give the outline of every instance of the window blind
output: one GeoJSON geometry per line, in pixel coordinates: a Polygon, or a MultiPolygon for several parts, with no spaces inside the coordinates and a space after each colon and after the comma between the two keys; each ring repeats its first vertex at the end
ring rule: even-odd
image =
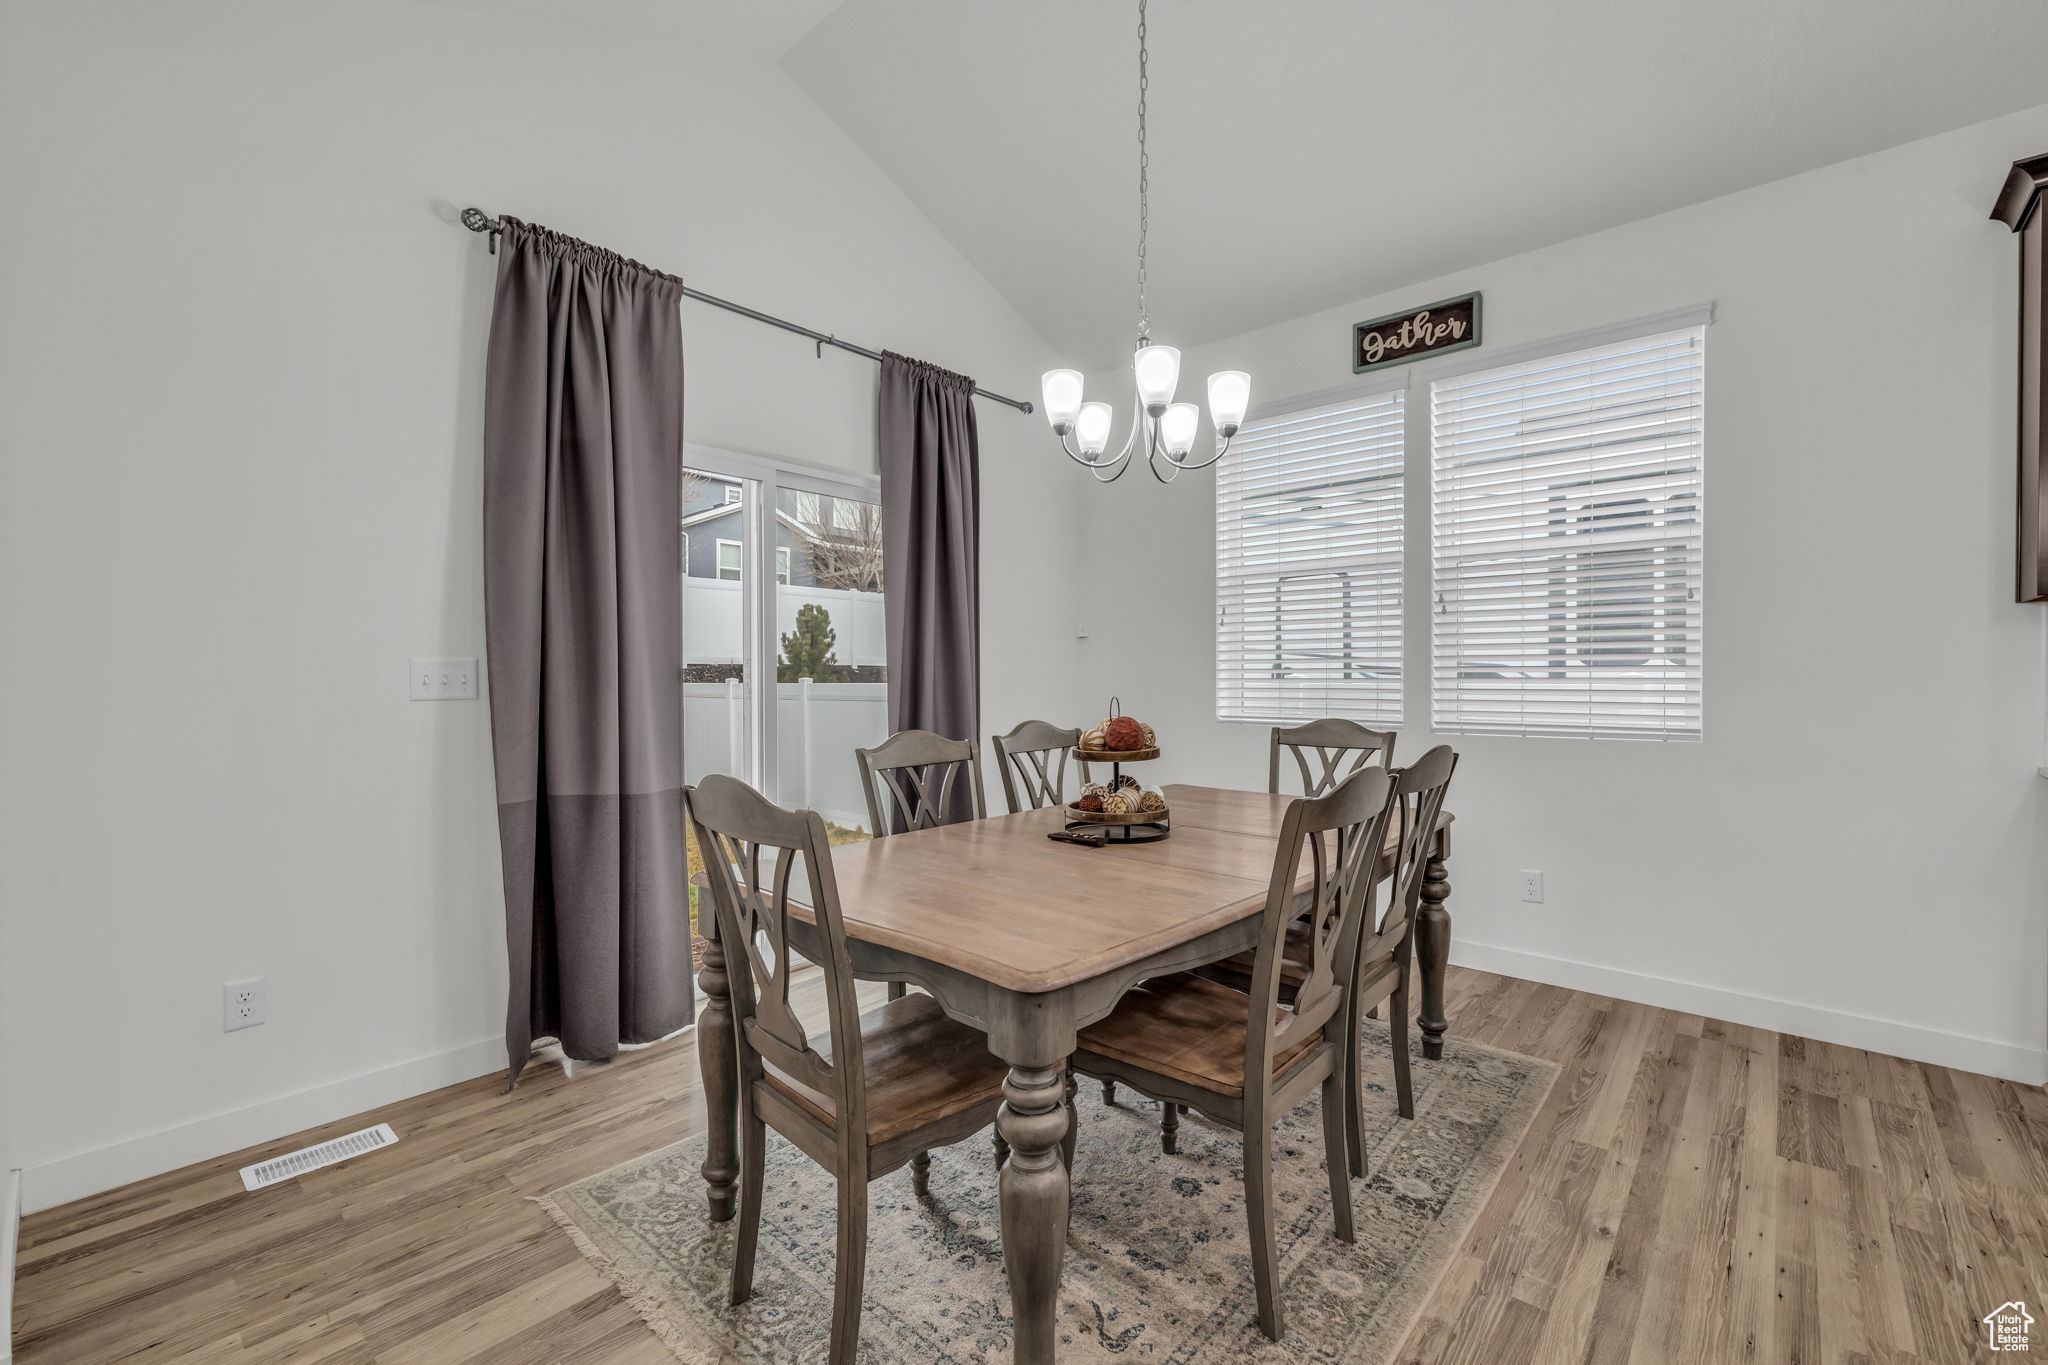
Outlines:
{"type": "Polygon", "coordinates": [[[1217,715],[1224,720],[1289,721],[1334,715],[1388,728],[1401,723],[1403,484],[1403,394],[1396,390],[1248,423],[1221,465],[1218,478],[1217,715]]]}
{"type": "Polygon", "coordinates": [[[1443,733],[1698,740],[1702,726],[1702,525],[1704,328],[1694,326],[1441,380],[1432,385],[1434,576],[1432,711],[1434,728],[1443,733]]]}

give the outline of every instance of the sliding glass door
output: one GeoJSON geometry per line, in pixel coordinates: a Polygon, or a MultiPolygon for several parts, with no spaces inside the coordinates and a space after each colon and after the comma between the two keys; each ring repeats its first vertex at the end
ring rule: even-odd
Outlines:
{"type": "MultiPolygon", "coordinates": [[[[819,810],[836,843],[868,837],[868,822],[852,752],[888,735],[882,522],[878,482],[694,446],[687,447],[681,511],[684,756],[686,782],[715,773],[737,776],[782,805],[819,810]]],[[[692,843],[691,870],[701,866],[692,843]]]]}

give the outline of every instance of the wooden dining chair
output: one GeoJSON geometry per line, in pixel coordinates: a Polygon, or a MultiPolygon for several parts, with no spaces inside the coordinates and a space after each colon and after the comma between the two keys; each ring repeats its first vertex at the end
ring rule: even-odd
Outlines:
{"type": "Polygon", "coordinates": [[[1282,749],[1287,750],[1297,763],[1305,797],[1323,796],[1342,779],[1377,758],[1380,766],[1391,767],[1397,732],[1376,731],[1346,719],[1327,718],[1310,721],[1295,727],[1275,727],[1271,730],[1268,793],[1280,793],[1282,749]],[[1312,770],[1310,759],[1312,753],[1316,761],[1312,770]]]}
{"type": "Polygon", "coordinates": [[[875,837],[985,817],[985,805],[978,743],[971,739],[954,741],[929,731],[912,729],[896,733],[875,747],[854,750],[872,830],[875,837]],[[956,782],[964,769],[969,777],[967,810],[964,814],[955,798],[956,782]]]}
{"type": "Polygon", "coordinates": [[[1349,1003],[1346,1087],[1350,1109],[1346,1156],[1352,1176],[1365,1175],[1361,1021],[1375,1006],[1391,997],[1389,1024],[1398,1114],[1411,1120],[1415,1115],[1410,1056],[1410,990],[1413,938],[1425,869],[1436,839],[1438,822],[1459,755],[1448,745],[1439,745],[1405,768],[1391,770],[1390,815],[1384,838],[1390,851],[1385,860],[1392,883],[1383,918],[1361,931],[1358,964],[1349,1003]]]}
{"type": "Polygon", "coordinates": [[[766,1130],[769,1126],[834,1175],[837,1185],[837,1259],[829,1352],[831,1365],[852,1365],[856,1357],[863,1291],[869,1183],[908,1163],[917,1195],[927,1194],[930,1149],[956,1143],[993,1124],[1002,1099],[1005,1066],[989,1054],[983,1034],[946,1018],[927,994],[897,999],[865,1013],[859,1011],[825,825],[816,812],[783,810],[734,778],[715,774],[685,792],[686,807],[704,862],[728,974],[739,1078],[740,1201],[730,1300],[736,1306],[751,1296],[764,1191],[766,1130]],[[803,949],[823,969],[828,1021],[824,1039],[811,1038],[790,1002],[792,885],[799,886],[800,913],[815,924],[815,943],[803,949]]]}
{"type": "MultiPolygon", "coordinates": [[[[854,750],[873,837],[984,818],[986,813],[978,743],[973,740],[952,740],[923,729],[897,732],[878,746],[854,750]],[[955,796],[956,781],[964,768],[970,776],[965,814],[955,796]]],[[[887,992],[890,999],[902,998],[907,992],[903,982],[890,982],[887,992]]]]}
{"type": "MultiPolygon", "coordinates": [[[[1005,735],[993,736],[991,741],[1008,808],[1012,814],[1049,805],[1064,805],[1068,800],[1065,787],[1067,763],[1082,734],[1081,730],[1060,728],[1042,720],[1024,720],[1005,735]]],[[[1079,779],[1085,784],[1089,776],[1086,762],[1079,762],[1079,779]]]]}
{"type": "Polygon", "coordinates": [[[1346,1152],[1351,1113],[1345,1086],[1345,1036],[1360,934],[1370,918],[1393,781],[1385,769],[1371,766],[1344,779],[1324,797],[1295,799],[1286,812],[1260,926],[1252,988],[1248,994],[1188,973],[1156,978],[1129,991],[1110,1015],[1081,1031],[1071,1067],[1081,1074],[1118,1081],[1169,1106],[1188,1106],[1243,1135],[1243,1165],[1259,1326],[1274,1341],[1285,1331],[1278,1295],[1273,1190],[1273,1126],[1319,1086],[1335,1236],[1346,1243],[1354,1239],[1346,1152]],[[1296,887],[1305,856],[1310,875],[1306,974],[1288,1002],[1281,999],[1282,962],[1290,931],[1301,916],[1296,887]]]}

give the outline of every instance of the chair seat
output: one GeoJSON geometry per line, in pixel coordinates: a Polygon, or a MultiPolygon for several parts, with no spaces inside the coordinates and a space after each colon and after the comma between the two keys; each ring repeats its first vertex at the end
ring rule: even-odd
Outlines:
{"type": "MultiPolygon", "coordinates": [[[[1242,1095],[1250,997],[1240,991],[1190,975],[1178,974],[1146,981],[1126,994],[1112,1014],[1080,1032],[1079,1050],[1132,1066],[1211,1092],[1234,1097],[1242,1095]]],[[[1311,1033],[1275,1059],[1275,1077],[1281,1078],[1321,1040],[1321,1033],[1311,1033]]],[[[1086,1070],[1085,1058],[1077,1062],[1077,1069],[1086,1070]]]]}
{"type": "MultiPolygon", "coordinates": [[[[1000,1099],[1007,1067],[987,1051],[985,1034],[947,1018],[931,996],[913,993],[861,1014],[859,1021],[865,1066],[868,1144],[878,1146],[923,1126],[1000,1099]]],[[[827,1124],[834,1123],[834,1099],[771,1066],[764,1066],[763,1081],[827,1124]]],[[[830,1039],[813,1038],[813,1045],[829,1059],[830,1039]]]]}

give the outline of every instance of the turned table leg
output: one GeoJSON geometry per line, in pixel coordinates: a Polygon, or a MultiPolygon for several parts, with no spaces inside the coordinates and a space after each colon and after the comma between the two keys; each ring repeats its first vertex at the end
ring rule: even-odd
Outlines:
{"type": "Polygon", "coordinates": [[[698,984],[705,994],[705,1005],[698,1021],[697,1043],[705,1100],[707,1132],[706,1157],[701,1169],[708,1188],[709,1216],[712,1222],[729,1221],[734,1215],[735,1184],[738,1174],[737,1131],[737,1059],[725,958],[714,926],[707,924],[705,958],[698,984]]]}
{"type": "Polygon", "coordinates": [[[1440,829],[1424,867],[1415,932],[1415,948],[1420,970],[1420,1006],[1418,1022],[1422,1035],[1422,1051],[1425,1058],[1441,1058],[1446,1027],[1444,988],[1450,940],[1451,921],[1446,905],[1450,890],[1447,869],[1449,853],[1449,829],[1440,829]]]}
{"type": "Polygon", "coordinates": [[[1069,1172],[1062,1156],[1062,1144],[1071,1122],[1064,1075],[1058,1065],[1035,1067],[1012,1066],[1004,1083],[1004,1102],[998,1114],[997,1131],[1011,1149],[999,1181],[1002,1237],[1015,1327],[1013,1359],[1019,1365],[1051,1365],[1056,1355],[1058,1293],[1065,1248],[1070,1194],[1069,1172]]]}

